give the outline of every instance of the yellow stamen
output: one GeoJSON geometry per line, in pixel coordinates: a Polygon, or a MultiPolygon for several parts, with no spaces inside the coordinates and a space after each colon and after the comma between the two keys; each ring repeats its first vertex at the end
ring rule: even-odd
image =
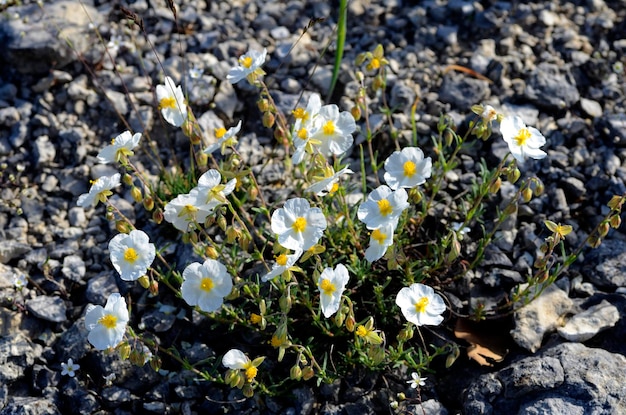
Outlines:
{"type": "Polygon", "coordinates": [[[331,295],[336,291],[336,287],[335,286],[332,282],[327,279],[323,279],[320,283],[320,287],[321,289],[324,293],[325,294],[330,296],[331,295]]]}
{"type": "Polygon", "coordinates": [[[205,277],[201,280],[200,287],[203,291],[204,291],[208,293],[209,292],[214,288],[214,283],[211,278],[207,277],[205,277]]]}
{"type": "Polygon", "coordinates": [[[133,263],[137,260],[139,256],[134,248],[130,247],[124,251],[124,260],[128,262],[133,263]]]}
{"type": "Polygon", "coordinates": [[[292,113],[295,119],[300,119],[304,121],[304,120],[308,119],[308,114],[304,108],[298,107],[292,113]]]}
{"type": "Polygon", "coordinates": [[[278,337],[275,335],[273,335],[270,341],[270,344],[275,348],[276,348],[280,347],[283,343],[283,339],[278,337]]]}
{"type": "Polygon", "coordinates": [[[330,135],[334,134],[335,130],[335,126],[333,121],[332,120],[328,120],[323,126],[323,133],[326,135],[330,135]]]}
{"type": "Polygon", "coordinates": [[[111,329],[115,327],[117,323],[117,317],[113,315],[109,314],[106,314],[98,320],[98,323],[108,329],[111,329]]]}
{"type": "Polygon", "coordinates": [[[252,66],[253,60],[251,57],[247,56],[245,57],[240,58],[240,61],[241,65],[247,69],[248,69],[252,66]]]}
{"type": "Polygon", "coordinates": [[[253,324],[259,324],[262,320],[262,316],[258,315],[259,314],[252,313],[249,320],[253,324]]]}
{"type": "Polygon", "coordinates": [[[359,325],[356,330],[356,334],[361,337],[365,337],[369,334],[369,330],[362,325],[359,325]]]}
{"type": "Polygon", "coordinates": [[[176,101],[174,97],[166,97],[162,99],[161,99],[159,103],[159,110],[166,108],[170,108],[172,109],[176,108],[176,101]]]}
{"type": "Polygon", "coordinates": [[[248,382],[252,382],[256,376],[258,372],[258,369],[250,363],[248,367],[245,368],[245,375],[248,382]]]}
{"type": "Polygon", "coordinates": [[[379,69],[381,64],[380,60],[378,58],[374,57],[371,61],[369,65],[368,64],[368,69],[379,69]]]}
{"type": "Polygon", "coordinates": [[[422,297],[420,300],[415,303],[415,309],[417,313],[424,313],[429,303],[429,299],[426,297],[422,297]]]}
{"type": "Polygon", "coordinates": [[[330,193],[332,194],[336,192],[339,188],[339,184],[336,182],[334,183],[333,183],[331,188],[329,192],[330,193]]]}
{"type": "Polygon", "coordinates": [[[403,168],[403,173],[405,177],[412,177],[416,172],[416,167],[415,163],[409,160],[404,163],[403,168]]]}
{"type": "Polygon", "coordinates": [[[392,213],[393,209],[390,202],[386,199],[382,199],[382,200],[377,201],[377,203],[380,213],[382,216],[386,216],[392,213]]]}
{"type": "Polygon", "coordinates": [[[527,140],[531,137],[531,135],[530,131],[526,128],[521,128],[523,129],[519,130],[518,135],[514,137],[514,139],[517,145],[521,147],[525,144],[527,140]]]}
{"type": "Polygon", "coordinates": [[[371,235],[372,239],[373,239],[381,245],[384,244],[385,240],[387,239],[387,235],[383,233],[378,229],[375,229],[372,233],[371,235]]]}
{"type": "Polygon", "coordinates": [[[220,127],[215,129],[215,134],[216,138],[220,139],[221,138],[225,135],[227,131],[224,127],[220,127]]]}
{"type": "Polygon", "coordinates": [[[285,266],[287,263],[288,259],[287,255],[283,254],[280,255],[276,257],[276,263],[280,266],[285,266]]]}
{"type": "Polygon", "coordinates": [[[199,209],[194,206],[189,204],[187,205],[186,205],[182,208],[180,213],[179,216],[185,216],[187,215],[192,216],[195,212],[199,211],[197,210],[199,209]]]}
{"type": "Polygon", "coordinates": [[[293,230],[299,233],[303,232],[306,229],[307,223],[306,219],[303,217],[298,217],[295,221],[292,226],[293,230]]]}
{"type": "Polygon", "coordinates": [[[297,133],[298,138],[299,138],[302,140],[306,140],[308,133],[306,129],[305,128],[301,128],[297,133]]]}

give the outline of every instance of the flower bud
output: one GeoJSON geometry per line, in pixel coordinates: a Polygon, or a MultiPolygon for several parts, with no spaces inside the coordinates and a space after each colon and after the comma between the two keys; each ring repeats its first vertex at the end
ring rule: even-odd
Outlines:
{"type": "Polygon", "coordinates": [[[252,386],[248,383],[244,385],[242,389],[242,392],[245,397],[250,398],[254,395],[254,390],[252,386]]]}
{"type": "Polygon", "coordinates": [[[402,341],[406,341],[411,339],[414,335],[414,331],[412,325],[408,325],[402,329],[398,335],[398,340],[402,341]]]}
{"type": "Polygon", "coordinates": [[[154,200],[152,197],[148,196],[143,199],[143,204],[144,208],[148,211],[151,211],[154,207],[154,200]]]}
{"type": "Polygon", "coordinates": [[[279,301],[279,305],[282,312],[286,314],[290,311],[292,304],[292,300],[290,295],[284,295],[280,297],[279,301]]]}
{"type": "Polygon", "coordinates": [[[131,228],[130,227],[128,223],[124,220],[118,220],[115,225],[116,229],[118,232],[126,234],[129,233],[131,228]]]}
{"type": "Polygon", "coordinates": [[[398,401],[402,401],[406,400],[406,395],[402,392],[401,392],[396,395],[398,400],[398,401]]]}
{"type": "Polygon", "coordinates": [[[348,316],[345,323],[346,327],[346,328],[349,332],[353,332],[354,331],[356,322],[353,316],[349,315],[351,316],[348,316]]]}
{"type": "Polygon", "coordinates": [[[138,281],[140,284],[144,289],[148,289],[150,285],[150,281],[148,277],[149,276],[143,275],[140,277],[139,277],[138,281]]]}
{"type": "Polygon", "coordinates": [[[133,179],[131,175],[127,173],[125,173],[122,178],[123,183],[127,185],[128,186],[132,186],[133,184],[133,179]]]}
{"type": "Polygon", "coordinates": [[[507,215],[512,215],[516,213],[517,211],[517,203],[515,202],[511,202],[513,203],[508,204],[504,210],[504,213],[507,215]]]}
{"type": "Polygon", "coordinates": [[[302,379],[306,381],[310,379],[314,376],[315,373],[313,368],[311,366],[307,366],[302,369],[302,379]]]}
{"type": "Polygon", "coordinates": [[[117,346],[117,350],[119,355],[122,360],[124,360],[128,359],[131,353],[131,349],[130,345],[126,342],[124,342],[117,346]]]}
{"type": "Polygon", "coordinates": [[[620,215],[616,214],[611,217],[609,221],[612,228],[616,229],[620,227],[621,223],[621,219],[620,215]]]}
{"type": "Polygon", "coordinates": [[[228,244],[232,244],[240,237],[241,233],[240,231],[233,226],[229,226],[226,230],[226,241],[228,244]]]}
{"type": "Polygon", "coordinates": [[[500,177],[497,177],[495,181],[490,184],[489,189],[490,193],[496,194],[499,190],[501,186],[501,182],[502,182],[500,177]]]}
{"type": "Polygon", "coordinates": [[[157,296],[159,292],[159,289],[158,282],[154,280],[152,280],[149,287],[150,294],[153,296],[157,296]]]}
{"type": "Polygon", "coordinates": [[[259,191],[257,187],[256,186],[251,188],[250,188],[248,192],[248,196],[250,201],[255,201],[259,193],[259,191]]]}
{"type": "Polygon", "coordinates": [[[136,349],[131,351],[129,358],[129,360],[133,365],[141,367],[144,363],[144,359],[141,352],[136,349]]]}
{"type": "Polygon", "coordinates": [[[535,183],[534,194],[536,197],[542,195],[545,189],[545,188],[542,182],[538,180],[535,183]]]}
{"type": "Polygon", "coordinates": [[[268,111],[263,114],[262,121],[263,126],[267,128],[272,128],[275,122],[275,115],[268,111]]]}
{"type": "Polygon", "coordinates": [[[221,215],[220,215],[217,220],[217,224],[220,229],[225,232],[226,232],[227,226],[227,222],[225,217],[221,215]]]}
{"type": "Polygon", "coordinates": [[[516,167],[514,167],[508,172],[507,176],[507,180],[511,183],[513,184],[517,182],[521,175],[520,170],[516,167]]]}
{"type": "Polygon", "coordinates": [[[356,106],[353,106],[351,110],[350,109],[351,114],[355,120],[355,121],[359,121],[361,117],[361,110],[358,105],[354,105],[356,106]]]}
{"type": "Polygon", "coordinates": [[[452,145],[454,138],[454,134],[450,129],[446,129],[443,133],[443,138],[445,143],[448,147],[452,146],[452,145]]]}
{"type": "Polygon", "coordinates": [[[205,249],[205,254],[208,258],[216,260],[214,259],[216,259],[220,256],[219,255],[215,247],[211,246],[207,246],[205,249]]]}
{"type": "Polygon", "coordinates": [[[140,189],[138,187],[134,186],[133,185],[130,192],[131,196],[135,202],[139,203],[142,202],[142,193],[140,189]]]}
{"type": "Polygon", "coordinates": [[[624,201],[624,196],[614,195],[611,199],[607,205],[613,210],[620,210],[624,201]]]}
{"type": "Polygon", "coordinates": [[[111,221],[115,220],[115,214],[111,211],[107,211],[105,215],[107,221],[111,221]]]}
{"type": "Polygon", "coordinates": [[[600,237],[603,238],[607,235],[610,228],[610,227],[609,223],[605,222],[604,222],[600,224],[598,228],[598,232],[600,237]]]}
{"type": "Polygon", "coordinates": [[[162,210],[160,209],[156,209],[153,213],[152,218],[154,222],[158,225],[159,224],[164,220],[164,216],[162,210]]]}
{"type": "Polygon", "coordinates": [[[279,144],[284,145],[288,145],[288,138],[287,134],[283,128],[279,126],[278,127],[274,129],[274,137],[279,144]]]}
{"type": "Polygon", "coordinates": [[[157,356],[153,356],[149,363],[151,368],[156,372],[158,372],[161,368],[162,364],[162,360],[157,356]]]}
{"type": "Polygon", "coordinates": [[[295,380],[300,380],[300,379],[302,376],[302,371],[299,365],[294,365],[290,370],[290,379],[295,380]]]}
{"type": "Polygon", "coordinates": [[[260,98],[257,102],[257,104],[259,111],[264,113],[270,110],[270,104],[268,99],[264,98],[260,98]]]}
{"type": "Polygon", "coordinates": [[[208,162],[208,154],[202,153],[196,155],[196,162],[199,167],[203,167],[207,166],[208,162]]]}
{"type": "Polygon", "coordinates": [[[527,187],[523,189],[521,193],[523,201],[526,203],[527,203],[531,200],[533,195],[533,191],[528,187],[527,187]]]}

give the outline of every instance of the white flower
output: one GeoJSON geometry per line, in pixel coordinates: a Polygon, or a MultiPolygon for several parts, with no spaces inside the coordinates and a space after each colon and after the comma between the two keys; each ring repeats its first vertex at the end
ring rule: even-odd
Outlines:
{"type": "Polygon", "coordinates": [[[207,216],[211,213],[212,209],[205,204],[206,195],[201,195],[198,188],[194,188],[187,194],[181,194],[166,204],[164,210],[164,219],[172,224],[176,228],[184,232],[191,230],[196,223],[203,224],[207,216]]]}
{"type": "Polygon", "coordinates": [[[218,206],[222,204],[227,203],[226,196],[230,194],[236,188],[237,179],[233,178],[227,184],[223,185],[221,183],[221,177],[220,172],[214,169],[210,169],[201,176],[198,180],[198,184],[197,189],[199,197],[199,201],[204,205],[202,208],[211,212],[218,206]]]}
{"type": "Polygon", "coordinates": [[[182,298],[191,306],[198,306],[202,311],[211,312],[218,310],[222,306],[224,298],[229,295],[233,287],[232,278],[224,265],[217,261],[212,259],[208,259],[202,264],[196,262],[189,265],[185,268],[182,275],[184,280],[181,287],[182,298]]]}
{"type": "Polygon", "coordinates": [[[299,259],[302,255],[304,251],[298,250],[293,254],[289,255],[283,254],[278,255],[274,264],[273,265],[271,270],[261,278],[261,282],[266,282],[282,274],[286,271],[290,269],[299,259]]]}
{"type": "Polygon", "coordinates": [[[306,109],[298,108],[292,112],[295,119],[293,134],[293,141],[295,149],[296,149],[292,157],[293,164],[299,164],[303,159],[308,146],[311,147],[307,150],[312,153],[312,145],[318,145],[322,143],[314,140],[312,141],[308,140],[314,132],[315,127],[313,121],[317,118],[322,107],[320,95],[314,92],[309,98],[306,109]]]}
{"type": "Polygon", "coordinates": [[[346,111],[340,113],[338,107],[335,104],[327,105],[321,108],[318,115],[314,120],[312,129],[315,131],[311,133],[309,139],[313,142],[319,142],[320,144],[316,145],[319,149],[320,153],[327,157],[331,155],[339,156],[345,153],[351,146],[353,142],[353,138],[352,134],[356,129],[356,123],[351,113],[346,111]]]}
{"type": "Polygon", "coordinates": [[[278,234],[278,242],[284,247],[289,249],[306,251],[318,242],[327,226],[326,219],[320,208],[311,208],[309,202],[303,198],[294,198],[286,201],[284,207],[273,212],[271,219],[271,228],[274,233],[278,234]]]}
{"type": "Polygon", "coordinates": [[[370,262],[373,262],[381,258],[386,252],[387,248],[393,244],[393,238],[395,227],[393,223],[381,226],[380,228],[372,230],[370,237],[370,243],[365,253],[365,259],[370,262]]]}
{"type": "Polygon", "coordinates": [[[232,127],[227,130],[223,127],[217,128],[215,130],[215,135],[218,140],[217,142],[207,147],[204,151],[205,154],[211,154],[218,149],[222,148],[222,154],[224,154],[224,150],[226,146],[232,146],[236,145],[237,141],[235,136],[241,131],[242,121],[240,120],[238,124],[234,127],[232,127]]]}
{"type": "Polygon", "coordinates": [[[359,207],[357,213],[358,219],[365,223],[367,228],[373,230],[389,224],[393,225],[393,229],[397,227],[398,220],[403,211],[409,207],[407,192],[402,187],[393,192],[387,185],[381,185],[370,193],[365,201],[359,207]]]}
{"type": "Polygon", "coordinates": [[[113,162],[119,162],[122,158],[131,156],[134,154],[133,150],[138,144],[142,136],[141,132],[133,135],[127,130],[112,140],[110,145],[108,145],[101,150],[97,156],[99,162],[103,164],[113,162]]]}
{"type": "Polygon", "coordinates": [[[260,67],[264,64],[267,54],[267,50],[264,48],[262,52],[251,50],[240,57],[238,63],[240,64],[230,69],[226,79],[234,85],[246,77],[249,81],[253,81],[254,75],[263,75],[264,71],[260,67]]]}
{"type": "Polygon", "coordinates": [[[24,274],[20,273],[14,273],[13,276],[13,285],[16,289],[20,290],[25,287],[26,287],[28,283],[28,279],[27,278],[24,274]]]}
{"type": "Polygon", "coordinates": [[[77,205],[85,208],[91,206],[95,207],[100,202],[105,203],[108,197],[113,194],[111,190],[120,185],[121,174],[116,173],[111,176],[104,176],[92,182],[92,185],[88,193],[80,195],[77,201],[77,205]]]}
{"type": "Polygon", "coordinates": [[[232,370],[243,370],[246,378],[246,382],[252,382],[256,376],[258,372],[255,362],[251,361],[243,352],[237,349],[231,349],[223,356],[222,360],[222,364],[226,367],[232,370]]]}
{"type": "Polygon", "coordinates": [[[189,77],[192,79],[198,79],[203,75],[204,69],[195,65],[193,65],[188,69],[189,77]]]}
{"type": "Polygon", "coordinates": [[[109,243],[110,259],[114,267],[120,275],[121,279],[127,281],[134,281],[145,275],[155,258],[155,248],[154,244],[150,243],[148,235],[144,232],[140,230],[133,230],[128,234],[119,234],[112,238],[109,243]]]}
{"type": "Polygon", "coordinates": [[[354,172],[347,167],[335,173],[332,167],[330,167],[328,172],[332,175],[326,177],[315,183],[306,189],[307,192],[312,192],[319,196],[323,196],[329,193],[333,193],[337,190],[338,186],[337,182],[342,175],[347,174],[351,174],[354,172]]]}
{"type": "Polygon", "coordinates": [[[432,162],[430,157],[424,158],[424,153],[419,147],[407,147],[399,151],[397,151],[391,154],[384,163],[385,172],[384,179],[391,189],[396,190],[401,187],[404,188],[412,188],[422,184],[431,176],[432,162]]]}
{"type": "Polygon", "coordinates": [[[468,227],[464,227],[462,228],[463,223],[461,222],[452,222],[452,228],[457,234],[459,240],[462,240],[464,235],[470,232],[472,230],[468,227]]]}
{"type": "Polygon", "coordinates": [[[187,118],[187,108],[183,92],[181,87],[176,85],[170,76],[166,76],[163,85],[157,85],[156,92],[158,103],[158,107],[164,119],[170,124],[176,127],[180,127],[184,123],[187,118]]]}
{"type": "Polygon", "coordinates": [[[70,377],[74,377],[75,376],[75,372],[79,370],[81,365],[74,363],[72,358],[69,358],[67,362],[68,363],[61,363],[62,370],[61,375],[64,376],[66,375],[70,377]]]}
{"type": "Polygon", "coordinates": [[[432,288],[423,284],[415,283],[401,289],[396,298],[396,304],[400,307],[403,314],[407,321],[411,322],[418,326],[427,325],[438,325],[445,319],[441,315],[446,309],[445,303],[440,295],[434,292],[432,288]]]}
{"type": "Polygon", "coordinates": [[[504,140],[508,145],[511,153],[518,162],[523,163],[527,157],[535,159],[543,159],[548,154],[539,148],[546,143],[545,137],[535,128],[526,126],[522,119],[518,116],[505,116],[500,125],[500,131],[504,140]]]}
{"type": "Polygon", "coordinates": [[[98,350],[103,350],[116,347],[123,339],[126,330],[126,326],[129,320],[129,316],[125,299],[119,293],[115,293],[110,295],[104,308],[99,305],[89,305],[86,312],[85,319],[85,327],[89,330],[88,341],[98,350]]]}
{"type": "Polygon", "coordinates": [[[415,389],[419,386],[425,386],[425,381],[428,379],[425,377],[420,377],[418,373],[414,371],[411,375],[411,380],[407,381],[407,383],[409,383],[411,388],[415,389]]]}
{"type": "Polygon", "coordinates": [[[334,270],[331,268],[325,268],[321,274],[317,283],[320,293],[320,303],[322,312],[326,318],[331,317],[339,308],[342,293],[349,279],[348,269],[343,265],[338,263],[334,270]]]}

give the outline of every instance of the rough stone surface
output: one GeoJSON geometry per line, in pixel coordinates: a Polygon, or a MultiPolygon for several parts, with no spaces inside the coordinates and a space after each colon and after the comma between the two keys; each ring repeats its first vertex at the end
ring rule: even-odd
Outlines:
{"type": "Polygon", "coordinates": [[[580,313],[575,315],[566,322],[564,326],[557,328],[558,334],[569,341],[584,342],[592,338],[601,331],[614,326],[620,318],[618,309],[607,301],[603,301],[599,304],[594,306],[580,313]]]}

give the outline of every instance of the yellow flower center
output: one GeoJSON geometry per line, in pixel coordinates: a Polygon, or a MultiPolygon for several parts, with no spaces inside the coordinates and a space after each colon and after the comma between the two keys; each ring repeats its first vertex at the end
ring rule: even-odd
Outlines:
{"type": "Polygon", "coordinates": [[[190,205],[186,205],[182,208],[180,213],[179,216],[183,216],[187,215],[191,216],[196,212],[199,210],[194,206],[189,204],[190,205]]]}
{"type": "Polygon", "coordinates": [[[111,145],[115,145],[115,138],[112,138],[111,141],[111,145]]]}
{"type": "Polygon", "coordinates": [[[429,303],[429,299],[426,297],[422,297],[420,300],[415,303],[415,309],[417,313],[424,313],[429,303]]]}
{"type": "Polygon", "coordinates": [[[393,209],[390,202],[386,199],[382,199],[378,201],[377,202],[377,203],[380,213],[382,216],[386,216],[392,213],[393,209]]]}
{"type": "Polygon", "coordinates": [[[163,109],[168,108],[174,109],[176,106],[176,101],[174,97],[166,97],[162,99],[161,99],[159,103],[159,110],[163,109]]]}
{"type": "Polygon", "coordinates": [[[287,255],[283,254],[280,255],[276,257],[276,263],[280,266],[285,266],[287,263],[288,259],[287,255]]]}
{"type": "Polygon", "coordinates": [[[339,184],[336,182],[334,183],[333,183],[331,188],[329,192],[330,193],[332,194],[336,192],[339,188],[339,184]]]}
{"type": "Polygon", "coordinates": [[[332,282],[327,279],[323,279],[320,284],[321,289],[324,293],[325,294],[330,296],[331,295],[336,291],[336,287],[335,286],[332,282]]]}
{"type": "Polygon", "coordinates": [[[326,135],[330,135],[334,134],[335,130],[335,126],[333,121],[332,120],[328,120],[323,126],[323,133],[326,135]]]}
{"type": "Polygon", "coordinates": [[[294,231],[300,233],[304,231],[306,229],[307,223],[306,219],[303,217],[298,217],[293,224],[292,227],[294,231]]]}
{"type": "Polygon", "coordinates": [[[200,288],[204,291],[208,293],[214,288],[214,283],[211,278],[207,277],[203,277],[200,284],[200,288]]]}
{"type": "Polygon", "coordinates": [[[227,131],[224,127],[220,127],[215,129],[215,134],[216,138],[220,139],[221,138],[225,135],[227,131]]]}
{"type": "Polygon", "coordinates": [[[298,138],[299,138],[302,140],[306,140],[308,133],[306,129],[305,128],[301,128],[297,133],[298,138]]]}
{"type": "Polygon", "coordinates": [[[387,239],[387,235],[383,233],[378,229],[376,229],[372,232],[371,236],[377,243],[381,245],[384,244],[385,240],[387,239]]]}
{"type": "Polygon", "coordinates": [[[276,348],[280,347],[283,343],[283,339],[280,338],[274,335],[271,339],[270,342],[271,345],[275,348],[276,348]]]}
{"type": "Polygon", "coordinates": [[[531,137],[531,135],[530,131],[526,128],[521,128],[523,129],[519,130],[518,135],[514,137],[514,139],[517,145],[521,147],[525,144],[527,140],[531,137]]]}
{"type": "Polygon", "coordinates": [[[124,252],[124,260],[128,262],[133,263],[137,260],[139,256],[135,249],[131,247],[128,247],[124,252]]]}
{"type": "Polygon", "coordinates": [[[416,172],[416,164],[413,162],[409,160],[404,163],[403,168],[403,173],[405,177],[412,177],[416,172]]]}
{"type": "Polygon", "coordinates": [[[308,118],[308,114],[304,108],[298,107],[292,113],[295,119],[300,119],[304,121],[305,120],[308,118]]]}
{"type": "Polygon", "coordinates": [[[256,376],[258,372],[258,369],[250,363],[248,367],[246,367],[245,371],[245,375],[248,382],[252,382],[256,376]]]}
{"type": "Polygon", "coordinates": [[[378,58],[375,57],[371,59],[370,65],[370,69],[379,69],[380,67],[381,62],[380,61],[378,58]]]}
{"type": "Polygon", "coordinates": [[[111,314],[106,314],[98,320],[98,323],[108,329],[113,329],[116,325],[117,321],[117,317],[111,314]]]}
{"type": "Polygon", "coordinates": [[[250,317],[250,322],[253,324],[258,324],[262,321],[262,317],[260,315],[253,313],[252,313],[250,317]]]}
{"type": "Polygon", "coordinates": [[[240,60],[241,65],[247,69],[248,69],[252,66],[253,60],[251,57],[247,56],[246,57],[242,57],[240,60]]]}
{"type": "Polygon", "coordinates": [[[359,325],[356,330],[356,334],[361,337],[365,337],[368,335],[369,331],[363,325],[359,325]]]}

